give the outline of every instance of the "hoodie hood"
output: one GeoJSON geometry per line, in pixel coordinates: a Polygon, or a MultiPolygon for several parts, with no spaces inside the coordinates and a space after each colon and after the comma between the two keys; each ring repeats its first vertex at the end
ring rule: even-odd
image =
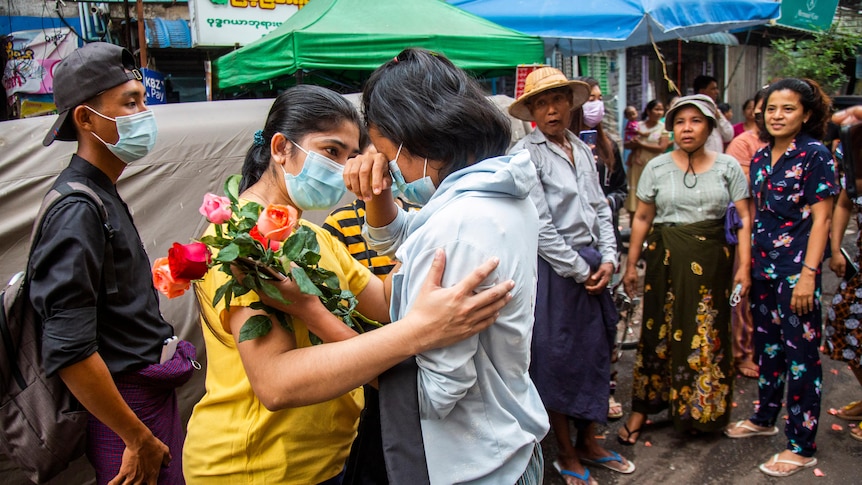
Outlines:
{"type": "Polygon", "coordinates": [[[447,176],[436,190],[433,196],[414,219],[411,224],[421,224],[437,210],[452,201],[468,195],[472,197],[511,197],[521,199],[527,198],[534,185],[538,182],[536,170],[526,149],[513,154],[486,159],[459,170],[447,176]]]}

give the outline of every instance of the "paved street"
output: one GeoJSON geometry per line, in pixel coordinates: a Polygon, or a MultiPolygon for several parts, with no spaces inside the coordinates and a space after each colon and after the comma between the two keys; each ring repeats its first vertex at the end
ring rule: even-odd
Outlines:
{"type": "MultiPolygon", "coordinates": [[[[637,469],[632,475],[623,475],[593,466],[590,473],[602,484],[767,484],[778,483],[790,485],[802,484],[839,485],[862,482],[855,466],[862,461],[862,443],[849,437],[848,422],[827,414],[829,408],[838,408],[852,401],[862,399],[862,391],[846,364],[834,361],[824,355],[823,402],[818,438],[817,467],[824,473],[823,477],[816,477],[811,469],[801,471],[791,477],[781,478],[768,477],[756,467],[786,446],[782,420],[778,424],[781,433],[775,436],[732,440],[720,434],[695,437],[675,432],[666,412],[649,418],[653,421],[644,428],[636,445],[631,447],[623,446],[616,441],[617,431],[624,424],[626,416],[599,429],[608,449],[617,451],[636,463],[637,469]],[[841,430],[832,430],[833,425],[841,426],[841,430]]],[[[756,380],[737,376],[735,380],[732,422],[750,417],[757,394],[756,380]]],[[[616,368],[619,372],[616,399],[622,403],[627,414],[630,410],[631,372],[635,350],[625,351],[616,368]]],[[[565,483],[551,465],[556,453],[555,437],[551,434],[543,442],[546,462],[545,484],[558,485],[565,483]]],[[[824,272],[824,302],[830,302],[839,280],[827,268],[824,272]]],[[[843,242],[850,254],[855,254],[856,225],[852,222],[843,242]]]]}

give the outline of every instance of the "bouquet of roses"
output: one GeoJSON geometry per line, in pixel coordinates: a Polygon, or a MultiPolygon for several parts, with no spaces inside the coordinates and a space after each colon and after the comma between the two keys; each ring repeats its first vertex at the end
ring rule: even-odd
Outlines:
{"type": "MultiPolygon", "coordinates": [[[[329,311],[358,332],[363,332],[362,322],[377,326],[381,325],[364,317],[355,310],[358,301],[351,291],[340,289],[337,275],[318,266],[320,248],[313,230],[298,224],[297,211],[293,207],[275,204],[265,207],[254,202],[239,203],[238,194],[241,175],[231,175],[224,184],[225,197],[206,193],[200,211],[215,227],[215,234],[205,236],[189,244],[174,243],[168,252],[168,257],[154,261],[153,278],[155,287],[169,298],[180,296],[189,288],[192,281],[202,279],[211,266],[228,275],[228,281],[218,288],[212,302],[214,308],[221,300],[228,308],[233,297],[244,295],[252,290],[284,304],[288,304],[273,283],[286,277],[293,279],[303,293],[316,295],[329,311]],[[231,265],[237,265],[246,274],[241,280],[234,277],[231,265]]],[[[269,334],[273,322],[268,315],[257,315],[248,319],[242,326],[239,337],[240,342],[269,334]]],[[[261,302],[256,302],[249,306],[275,316],[284,329],[293,331],[290,316],[261,302]]],[[[310,333],[313,344],[322,343],[318,337],[310,333]]]]}

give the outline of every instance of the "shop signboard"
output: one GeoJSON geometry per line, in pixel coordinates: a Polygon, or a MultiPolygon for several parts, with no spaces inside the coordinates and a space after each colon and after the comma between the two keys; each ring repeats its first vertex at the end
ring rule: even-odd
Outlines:
{"type": "Polygon", "coordinates": [[[193,46],[238,46],[246,45],[264,36],[275,29],[308,2],[308,0],[189,0],[193,46]]]}
{"type": "Polygon", "coordinates": [[[822,30],[826,30],[831,26],[836,10],[838,4],[838,0],[782,0],[781,5],[781,16],[777,22],[780,25],[800,29],[813,31],[822,30]]]}
{"type": "Polygon", "coordinates": [[[518,65],[516,68],[516,84],[514,96],[517,100],[524,92],[526,77],[532,72],[537,69],[545,66],[540,64],[534,64],[530,65],[518,65]]]}
{"type": "Polygon", "coordinates": [[[8,97],[17,94],[53,94],[53,67],[77,48],[77,36],[67,28],[55,28],[57,29],[31,30],[14,32],[8,35],[5,47],[8,56],[8,60],[4,68],[2,79],[8,97]]]}
{"type": "Polygon", "coordinates": [[[150,105],[161,104],[166,104],[166,97],[167,93],[164,75],[157,71],[145,68],[141,68],[140,70],[143,77],[146,95],[146,104],[150,105]]]}

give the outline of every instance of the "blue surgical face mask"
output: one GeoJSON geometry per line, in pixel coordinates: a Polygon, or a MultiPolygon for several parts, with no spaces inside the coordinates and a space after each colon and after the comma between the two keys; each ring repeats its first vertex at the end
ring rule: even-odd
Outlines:
{"type": "Polygon", "coordinates": [[[407,183],[397,163],[403,144],[400,145],[395,158],[389,162],[389,167],[394,186],[408,202],[424,206],[431,198],[436,190],[432,180],[427,174],[427,157],[425,160],[425,165],[423,169],[423,177],[414,181],[407,183]]]}
{"type": "Polygon", "coordinates": [[[302,169],[298,175],[293,175],[283,170],[288,193],[291,199],[298,208],[304,211],[311,210],[322,210],[329,209],[339,202],[346,192],[346,188],[343,179],[343,166],[332,160],[315,152],[306,150],[291,140],[291,142],[307,155],[302,169]]]}
{"type": "Polygon", "coordinates": [[[113,118],[104,115],[89,106],[83,105],[89,110],[101,117],[115,122],[119,138],[115,144],[110,144],[106,142],[93,132],[90,132],[111,151],[114,155],[125,163],[129,164],[146,156],[155,144],[158,131],[153,112],[149,110],[130,115],[113,118]]]}

